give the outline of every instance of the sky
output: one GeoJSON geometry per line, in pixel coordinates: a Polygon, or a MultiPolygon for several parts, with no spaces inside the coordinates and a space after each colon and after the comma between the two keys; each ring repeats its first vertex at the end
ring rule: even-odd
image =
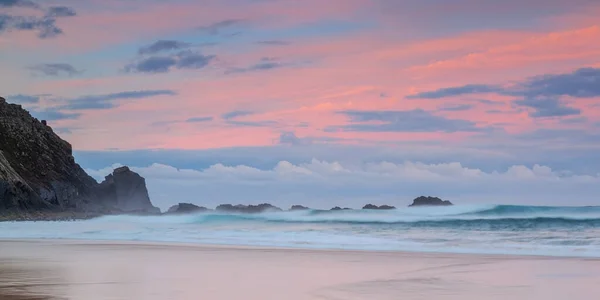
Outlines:
{"type": "Polygon", "coordinates": [[[212,207],[220,203],[274,203],[282,206],[305,204],[320,208],[335,206],[359,207],[367,203],[405,205],[419,195],[437,196],[462,204],[600,205],[600,51],[600,2],[593,0],[532,0],[528,1],[458,0],[177,0],[171,1],[145,0],[0,0],[0,93],[10,102],[21,104],[73,145],[78,163],[99,181],[116,166],[127,164],[146,178],[152,201],[163,209],[182,201],[212,207]]]}

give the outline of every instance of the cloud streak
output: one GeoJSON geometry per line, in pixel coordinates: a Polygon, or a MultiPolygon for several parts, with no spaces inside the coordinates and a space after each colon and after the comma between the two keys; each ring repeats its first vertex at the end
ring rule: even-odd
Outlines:
{"type": "Polygon", "coordinates": [[[496,93],[502,91],[502,89],[494,86],[474,84],[469,84],[471,85],[467,85],[456,87],[443,88],[437,90],[424,92],[410,95],[405,98],[409,99],[439,99],[448,97],[459,96],[469,94],[496,93]]]}
{"type": "Polygon", "coordinates": [[[202,69],[208,66],[212,61],[216,59],[216,55],[206,55],[198,52],[190,51],[183,51],[170,56],[153,56],[141,59],[134,63],[125,66],[124,71],[132,73],[147,73],[151,74],[166,73],[175,69],[202,69]]]}
{"type": "Polygon", "coordinates": [[[261,41],[255,42],[260,45],[279,46],[286,46],[291,45],[291,42],[282,40],[265,40],[261,41]]]}
{"type": "Polygon", "coordinates": [[[160,52],[164,52],[168,51],[185,49],[192,45],[189,43],[173,40],[159,40],[147,46],[142,47],[138,50],[138,54],[142,55],[149,54],[155,54],[160,52]]]}
{"type": "Polygon", "coordinates": [[[407,96],[406,99],[438,99],[473,94],[477,94],[492,93],[509,96],[532,97],[550,97],[569,96],[579,98],[590,98],[600,96],[600,68],[581,68],[570,73],[541,75],[529,78],[512,86],[507,87],[503,87],[491,85],[471,84],[462,86],[437,89],[437,90],[423,92],[407,96]]]}
{"type": "Polygon", "coordinates": [[[202,123],[211,121],[215,118],[211,117],[194,117],[186,120],[185,122],[190,123],[202,123]]]}
{"type": "Polygon", "coordinates": [[[107,109],[113,108],[118,106],[118,101],[136,99],[148,98],[158,96],[174,96],[178,94],[172,90],[144,90],[142,91],[131,91],[107,94],[99,95],[88,95],[75,98],[68,100],[68,104],[61,107],[62,109],[75,110],[84,110],[107,109]]]}
{"type": "Polygon", "coordinates": [[[72,8],[64,6],[52,6],[54,7],[49,7],[46,13],[46,17],[56,17],[54,18],[61,17],[70,17],[75,16],[77,15],[76,11],[72,8]]]}
{"type": "Polygon", "coordinates": [[[534,118],[553,117],[561,117],[582,114],[580,109],[570,107],[562,103],[558,99],[554,98],[544,98],[540,99],[532,98],[527,99],[514,101],[513,103],[522,106],[532,108],[535,110],[529,115],[534,118]]]}
{"type": "Polygon", "coordinates": [[[0,0],[0,7],[22,7],[35,8],[39,8],[39,5],[32,1],[26,0],[0,0]]]}
{"type": "Polygon", "coordinates": [[[39,103],[40,99],[40,97],[39,96],[29,95],[17,94],[19,95],[10,95],[6,98],[10,101],[14,103],[23,104],[32,104],[39,103]]]}
{"type": "MultiPolygon", "coordinates": [[[[18,31],[35,31],[40,39],[44,39],[56,37],[64,33],[63,30],[56,25],[57,18],[76,16],[76,12],[74,9],[64,6],[54,6],[48,8],[44,16],[43,17],[33,16],[24,16],[18,15],[0,14],[0,34],[7,32],[18,31]]],[[[41,6],[34,2],[26,0],[0,0],[0,7],[22,7],[31,8],[39,10],[44,10],[41,6]]]]}
{"type": "Polygon", "coordinates": [[[476,126],[474,122],[458,119],[451,119],[435,115],[421,109],[405,111],[342,111],[337,113],[347,116],[350,121],[349,125],[329,127],[327,131],[334,131],[338,130],[347,131],[372,132],[444,132],[448,133],[457,132],[476,132],[484,130],[476,126]]]}
{"type": "Polygon", "coordinates": [[[221,118],[225,120],[229,120],[240,117],[245,116],[247,116],[255,114],[256,113],[252,111],[242,110],[235,110],[223,114],[222,113],[221,118]]]}
{"type": "Polygon", "coordinates": [[[237,19],[228,19],[220,21],[207,25],[198,27],[198,30],[209,34],[214,35],[220,34],[223,29],[231,27],[240,23],[241,23],[241,20],[237,19]]]}
{"type": "Polygon", "coordinates": [[[14,31],[37,31],[37,36],[42,39],[51,38],[63,34],[63,30],[56,26],[56,19],[50,18],[27,17],[21,16],[13,16],[4,14],[0,14],[0,33],[14,31]]]}
{"type": "Polygon", "coordinates": [[[27,68],[37,74],[48,76],[59,76],[63,74],[70,76],[76,75],[82,73],[82,71],[78,70],[73,66],[67,63],[49,63],[45,64],[41,64],[32,66],[27,68]]]}
{"type": "Polygon", "coordinates": [[[233,73],[243,73],[257,71],[261,71],[275,69],[283,67],[285,64],[282,63],[277,60],[272,58],[264,57],[257,63],[247,67],[243,68],[235,68],[229,69],[226,73],[230,74],[233,73]]]}

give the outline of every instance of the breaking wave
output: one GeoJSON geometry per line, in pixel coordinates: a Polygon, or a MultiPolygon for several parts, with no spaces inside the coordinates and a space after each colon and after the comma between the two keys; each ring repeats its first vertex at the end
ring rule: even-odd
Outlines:
{"type": "Polygon", "coordinates": [[[428,207],[406,208],[390,210],[345,210],[339,211],[317,210],[273,212],[266,212],[258,214],[236,214],[212,212],[189,215],[153,217],[111,216],[100,219],[114,221],[125,220],[146,222],[189,223],[201,224],[208,223],[256,222],[303,223],[393,224],[416,225],[432,225],[440,226],[456,224],[496,224],[514,222],[520,224],[530,223],[549,224],[553,223],[584,224],[600,224],[600,206],[576,207],[530,206],[502,205],[477,205],[473,206],[463,205],[450,207],[428,207]]]}
{"type": "Polygon", "coordinates": [[[418,207],[389,210],[347,210],[337,211],[315,210],[276,212],[266,212],[258,214],[234,214],[211,212],[188,215],[150,216],[107,216],[95,219],[69,222],[0,222],[0,239],[70,239],[136,241],[286,247],[303,248],[437,252],[600,257],[600,206],[577,207],[526,206],[504,205],[458,205],[449,207],[418,207]]]}

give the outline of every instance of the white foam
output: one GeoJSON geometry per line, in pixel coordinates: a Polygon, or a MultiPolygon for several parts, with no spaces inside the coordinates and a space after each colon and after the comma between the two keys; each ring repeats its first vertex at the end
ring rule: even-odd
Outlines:
{"type": "Polygon", "coordinates": [[[270,213],[254,215],[246,215],[236,221],[227,218],[236,218],[241,216],[222,214],[207,214],[155,217],[125,216],[111,216],[85,221],[61,222],[0,222],[0,238],[9,239],[71,239],[143,241],[265,246],[367,250],[399,250],[403,251],[543,255],[600,257],[600,227],[585,228],[555,227],[549,229],[487,228],[435,227],[389,224],[354,224],[338,222],[342,220],[364,221],[385,220],[391,222],[402,219],[439,219],[451,216],[460,217],[466,211],[481,210],[483,207],[458,208],[451,212],[426,209],[386,211],[350,211],[315,214],[309,211],[270,213]],[[331,219],[335,223],[309,223],[331,219]],[[301,222],[278,222],[296,220],[301,222]]]}

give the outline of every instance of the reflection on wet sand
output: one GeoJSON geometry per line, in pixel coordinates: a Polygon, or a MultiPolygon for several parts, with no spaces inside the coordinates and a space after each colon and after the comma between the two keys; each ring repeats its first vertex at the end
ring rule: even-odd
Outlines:
{"type": "Polygon", "coordinates": [[[16,242],[0,241],[0,300],[64,300],[137,299],[152,300],[223,299],[350,300],[438,299],[445,300],[495,299],[530,300],[569,299],[594,299],[600,279],[600,260],[592,259],[409,253],[340,251],[324,251],[198,246],[178,246],[126,243],[78,242],[16,242]]]}
{"type": "Polygon", "coordinates": [[[38,294],[34,290],[48,283],[43,283],[44,271],[39,269],[25,269],[21,267],[13,262],[5,260],[0,260],[0,300],[59,300],[59,298],[53,297],[48,295],[38,294]]]}

